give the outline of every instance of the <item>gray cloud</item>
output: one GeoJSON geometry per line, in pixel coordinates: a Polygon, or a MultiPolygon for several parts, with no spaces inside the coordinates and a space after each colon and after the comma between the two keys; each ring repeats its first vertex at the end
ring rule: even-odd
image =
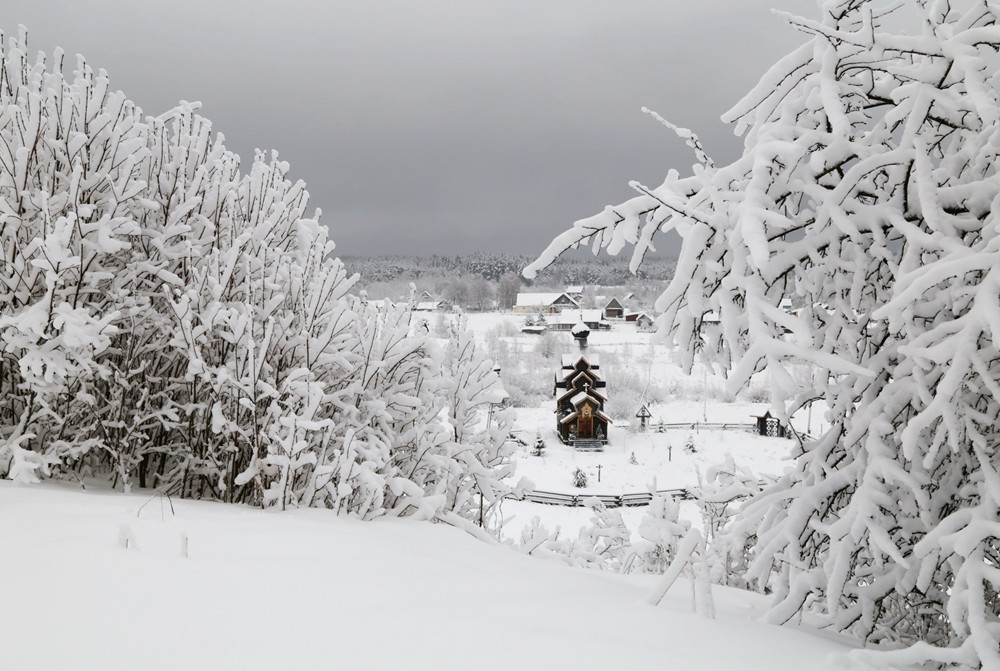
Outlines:
{"type": "MultiPolygon", "coordinates": [[[[576,0],[477,2],[454,0],[413,0],[304,2],[173,0],[167,3],[7,0],[0,9],[0,28],[13,33],[18,23],[28,25],[32,49],[50,51],[57,44],[110,72],[112,82],[150,113],[158,113],[182,99],[199,100],[230,148],[248,158],[255,147],[275,148],[291,163],[294,177],[305,179],[342,253],[456,253],[483,249],[535,253],[574,220],[629,197],[628,179],[657,183],[671,166],[683,170],[692,162],[686,147],[638,110],[643,104],[700,133],[707,149],[723,161],[736,156],[741,142],[717,120],[774,61],[804,39],[768,11],[771,0],[708,1],[700,3],[576,0]]],[[[785,9],[812,15],[816,5],[806,0],[781,0],[785,9]]]]}

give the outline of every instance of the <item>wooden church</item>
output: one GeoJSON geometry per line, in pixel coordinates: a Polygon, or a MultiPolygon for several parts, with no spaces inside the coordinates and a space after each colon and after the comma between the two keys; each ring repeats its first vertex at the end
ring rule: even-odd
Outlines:
{"type": "Polygon", "coordinates": [[[598,358],[582,355],[563,355],[560,369],[555,375],[554,394],[556,402],[557,430],[562,441],[579,449],[602,449],[607,442],[608,428],[612,421],[604,412],[606,400],[605,392],[606,382],[600,377],[598,358]]]}

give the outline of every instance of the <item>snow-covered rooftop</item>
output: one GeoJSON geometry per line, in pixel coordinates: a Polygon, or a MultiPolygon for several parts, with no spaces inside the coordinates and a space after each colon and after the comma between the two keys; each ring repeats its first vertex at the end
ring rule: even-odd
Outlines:
{"type": "Polygon", "coordinates": [[[415,309],[418,311],[432,311],[437,310],[440,306],[440,301],[422,301],[417,303],[415,309]]]}
{"type": "MultiPolygon", "coordinates": [[[[516,306],[529,307],[543,307],[551,305],[563,295],[563,293],[530,293],[517,293],[516,306]]],[[[571,301],[573,297],[567,296],[571,301]]]]}
{"type": "Polygon", "coordinates": [[[578,361],[582,358],[588,362],[592,368],[600,368],[599,357],[597,354],[589,354],[585,355],[575,354],[563,354],[561,358],[561,368],[573,368],[578,361]]]}

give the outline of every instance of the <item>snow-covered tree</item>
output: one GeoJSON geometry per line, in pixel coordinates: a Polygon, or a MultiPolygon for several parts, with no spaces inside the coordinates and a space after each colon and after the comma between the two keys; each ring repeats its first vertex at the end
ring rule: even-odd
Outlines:
{"type": "Polygon", "coordinates": [[[499,310],[510,310],[516,302],[517,294],[521,287],[521,281],[517,276],[511,273],[507,273],[500,277],[496,291],[496,297],[499,310]]]}
{"type": "Polygon", "coordinates": [[[505,393],[492,361],[485,356],[462,316],[444,354],[447,367],[444,391],[447,395],[448,419],[453,431],[454,459],[457,469],[448,490],[448,508],[478,522],[480,526],[486,526],[487,519],[512,488],[503,481],[513,475],[514,444],[509,438],[514,418],[512,410],[508,409],[494,413],[492,422],[487,426],[489,407],[503,402],[505,393]]]}
{"type": "Polygon", "coordinates": [[[731,391],[745,386],[753,374],[766,369],[772,382],[772,411],[783,421],[813,402],[824,401],[830,426],[816,441],[799,441],[794,470],[744,509],[742,523],[757,536],[756,557],[749,574],[774,591],[773,622],[787,622],[811,604],[833,628],[851,631],[869,642],[904,644],[885,661],[928,661],[970,668],[1000,668],[1000,552],[996,522],[1000,512],[1000,478],[996,458],[1000,404],[1000,251],[1000,174],[1000,24],[994,3],[905,0],[888,9],[867,0],[824,0],[818,19],[785,18],[811,39],[775,64],[752,91],[724,116],[745,138],[743,156],[728,165],[715,165],[692,132],[665,123],[692,146],[697,162],[690,177],[671,171],[656,188],[634,183],[638,196],[586,220],[559,236],[525,274],[530,277],[564,250],[583,242],[616,253],[633,244],[632,266],[637,269],[658,231],[677,230],[684,240],[674,279],[657,302],[660,330],[681,344],[688,368],[701,347],[729,377],[731,391]],[[805,360],[817,370],[809,384],[796,379],[792,368],[805,360]],[[722,326],[714,336],[701,327],[704,315],[718,313],[722,326]],[[783,298],[803,307],[794,314],[780,308],[783,298]]]}
{"type": "Polygon", "coordinates": [[[536,432],[535,440],[532,451],[534,456],[543,456],[546,448],[546,445],[540,433],[541,432],[536,432]]]}

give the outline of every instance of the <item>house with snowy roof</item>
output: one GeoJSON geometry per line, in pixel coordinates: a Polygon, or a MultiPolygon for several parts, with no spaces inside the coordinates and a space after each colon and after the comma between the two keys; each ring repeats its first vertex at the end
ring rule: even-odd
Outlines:
{"type": "Polygon", "coordinates": [[[450,301],[440,300],[433,300],[429,301],[421,301],[415,304],[413,311],[424,312],[449,311],[452,307],[450,301]]]}
{"type": "Polygon", "coordinates": [[[610,328],[610,324],[603,320],[602,310],[598,309],[571,309],[560,311],[557,316],[549,318],[546,322],[550,331],[571,331],[575,325],[581,322],[585,324],[590,330],[605,330],[610,328]]]}
{"type": "Polygon", "coordinates": [[[625,309],[623,305],[616,297],[612,297],[605,305],[603,309],[603,315],[605,319],[622,319],[625,313],[625,309]]]}
{"type": "Polygon", "coordinates": [[[518,313],[535,313],[539,312],[553,314],[558,313],[561,309],[572,308],[579,308],[579,303],[566,293],[526,292],[528,293],[518,293],[513,312],[518,313]]]}
{"type": "Polygon", "coordinates": [[[582,450],[600,450],[607,444],[608,428],[612,421],[605,413],[606,393],[606,382],[601,378],[599,361],[596,356],[580,355],[563,355],[561,362],[561,369],[555,374],[554,393],[556,400],[556,420],[557,432],[563,442],[582,450]]]}
{"type": "Polygon", "coordinates": [[[652,329],[654,325],[654,319],[644,312],[631,312],[625,314],[625,323],[635,323],[637,330],[643,330],[643,331],[652,329]]]}

